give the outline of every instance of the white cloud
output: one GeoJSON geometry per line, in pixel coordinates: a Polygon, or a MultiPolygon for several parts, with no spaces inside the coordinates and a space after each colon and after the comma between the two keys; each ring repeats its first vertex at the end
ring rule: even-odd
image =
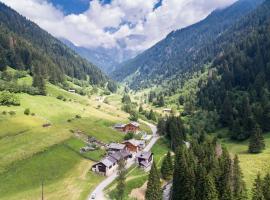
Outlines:
{"type": "Polygon", "coordinates": [[[148,48],[166,36],[169,32],[192,24],[204,18],[212,11],[217,8],[227,6],[237,0],[163,0],[162,5],[156,9],[153,9],[158,0],[114,0],[109,4],[102,5],[98,0],[93,0],[89,2],[89,9],[85,12],[77,15],[73,14],[65,16],[61,10],[55,7],[46,0],[0,0],[16,10],[20,13],[33,21],[56,37],[68,39],[78,46],[91,47],[120,48],[119,43],[124,41],[125,45],[120,46],[125,46],[126,50],[130,50],[136,52],[144,50],[148,48]]]}

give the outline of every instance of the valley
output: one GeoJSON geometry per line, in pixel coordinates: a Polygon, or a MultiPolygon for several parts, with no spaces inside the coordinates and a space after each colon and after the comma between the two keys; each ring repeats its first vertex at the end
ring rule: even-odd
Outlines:
{"type": "MultiPolygon", "coordinates": [[[[141,50],[149,38],[141,29],[148,25],[149,16],[145,14],[139,24],[133,24],[144,11],[135,1],[132,8],[115,0],[111,2],[89,1],[89,10],[79,14],[65,14],[58,2],[43,1],[49,12],[56,11],[61,23],[56,24],[63,29],[56,33],[40,28],[45,23],[20,13],[26,10],[7,6],[0,1],[0,200],[56,200],[61,199],[70,200],[103,199],[120,200],[159,200],[168,198],[172,200],[270,200],[270,22],[270,0],[239,0],[208,11],[204,18],[200,17],[198,22],[176,29],[172,23],[166,30],[172,31],[152,46],[141,50]],[[102,15],[93,21],[95,10],[115,12],[115,18],[110,19],[102,15]],[[92,35],[88,35],[95,28],[99,30],[100,36],[93,40],[92,35]],[[84,19],[78,31],[74,22],[84,19]],[[115,22],[109,25],[107,21],[118,18],[115,22]],[[81,45],[83,37],[86,45],[81,45]],[[131,14],[135,9],[138,15],[131,14]],[[122,9],[123,13],[116,15],[122,9]],[[133,57],[135,51],[138,55],[133,57]]],[[[170,4],[171,0],[163,0],[149,5],[148,15],[157,16],[160,11],[169,16],[162,9],[170,4]]],[[[164,26],[155,24],[153,31],[157,31],[164,26]]],[[[153,38],[158,36],[153,32],[153,38]]],[[[45,22],[51,24],[50,19],[45,22]]]]}

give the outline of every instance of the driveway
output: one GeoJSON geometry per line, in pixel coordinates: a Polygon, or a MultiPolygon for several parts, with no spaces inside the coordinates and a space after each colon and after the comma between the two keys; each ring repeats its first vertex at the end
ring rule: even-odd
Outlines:
{"type": "MultiPolygon", "coordinates": [[[[99,184],[89,196],[87,199],[90,200],[92,200],[91,197],[94,193],[96,195],[95,199],[98,200],[106,200],[105,195],[103,191],[106,187],[112,183],[117,177],[117,171],[114,172],[114,173],[109,176],[99,184]]],[[[149,151],[157,141],[159,138],[159,136],[157,134],[157,127],[154,125],[150,123],[144,121],[142,122],[146,124],[151,128],[153,137],[152,137],[150,141],[144,149],[144,151],[149,151]]],[[[129,161],[126,166],[128,168],[135,164],[135,159],[133,159],[129,161]]]]}

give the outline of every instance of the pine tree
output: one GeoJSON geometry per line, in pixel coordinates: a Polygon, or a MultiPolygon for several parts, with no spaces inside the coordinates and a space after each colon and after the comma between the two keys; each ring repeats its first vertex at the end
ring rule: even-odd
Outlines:
{"type": "Polygon", "coordinates": [[[233,190],[232,192],[233,194],[233,199],[236,200],[246,200],[247,198],[247,193],[244,181],[243,180],[243,175],[239,165],[239,160],[237,154],[234,159],[233,166],[232,186],[233,190]]]}
{"type": "Polygon", "coordinates": [[[215,184],[213,180],[213,178],[209,173],[206,177],[205,182],[205,188],[205,192],[202,197],[202,200],[218,200],[218,195],[215,184]]]}
{"type": "Polygon", "coordinates": [[[194,169],[192,165],[192,162],[190,162],[191,158],[189,158],[193,155],[189,155],[187,151],[185,146],[181,145],[183,146],[178,147],[176,153],[173,178],[172,195],[172,200],[195,200],[195,193],[194,184],[195,186],[194,179],[194,169]]]}
{"type": "Polygon", "coordinates": [[[124,199],[124,195],[126,184],[125,182],[126,178],[126,170],[125,166],[126,164],[124,159],[122,159],[119,161],[118,170],[117,184],[116,189],[117,199],[122,200],[124,199]]]}
{"type": "Polygon", "coordinates": [[[264,139],[262,135],[262,132],[258,124],[256,124],[252,131],[252,133],[249,144],[249,152],[252,153],[258,153],[262,152],[262,151],[265,147],[264,139]]]}
{"type": "Polygon", "coordinates": [[[265,200],[263,193],[263,184],[261,179],[260,174],[258,174],[253,185],[252,194],[252,200],[265,200]]]}
{"type": "Polygon", "coordinates": [[[36,68],[34,68],[33,76],[33,80],[32,84],[34,88],[35,87],[38,88],[40,95],[46,95],[46,81],[45,83],[44,75],[42,75],[40,69],[36,68]]]}
{"type": "Polygon", "coordinates": [[[270,200],[270,174],[268,173],[263,180],[263,193],[265,200],[270,200]]]}
{"type": "Polygon", "coordinates": [[[159,175],[155,162],[153,162],[148,179],[147,188],[146,192],[145,197],[146,200],[162,200],[162,195],[160,179],[159,175]]]}
{"type": "Polygon", "coordinates": [[[161,172],[162,176],[165,180],[170,180],[172,177],[173,171],[173,167],[171,155],[171,154],[169,150],[166,156],[163,160],[161,168],[161,172]]]}
{"type": "Polygon", "coordinates": [[[217,182],[218,187],[219,199],[222,200],[232,200],[231,181],[231,161],[229,153],[226,148],[223,148],[223,151],[221,157],[219,161],[219,174],[217,182]]]}

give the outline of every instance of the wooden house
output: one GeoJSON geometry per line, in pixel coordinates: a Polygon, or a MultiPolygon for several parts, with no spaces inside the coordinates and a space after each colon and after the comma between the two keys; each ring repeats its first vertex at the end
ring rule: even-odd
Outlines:
{"type": "Polygon", "coordinates": [[[124,128],[124,132],[131,132],[135,133],[139,131],[140,124],[136,122],[131,122],[127,124],[126,124],[124,128]]]}
{"type": "Polygon", "coordinates": [[[107,148],[108,151],[111,152],[116,152],[125,150],[126,148],[125,144],[114,143],[110,143],[107,148]]]}
{"type": "Polygon", "coordinates": [[[150,152],[146,152],[142,151],[142,152],[137,153],[136,157],[136,161],[140,167],[145,168],[143,169],[148,169],[151,165],[153,161],[153,153],[149,151],[150,152]]]}
{"type": "Polygon", "coordinates": [[[141,140],[129,139],[131,140],[127,140],[122,143],[123,144],[127,147],[125,148],[132,153],[136,153],[141,150],[145,147],[145,141],[141,140]]]}
{"type": "Polygon", "coordinates": [[[114,128],[117,130],[127,133],[127,132],[131,132],[135,133],[139,131],[140,124],[136,122],[131,122],[127,124],[123,124],[121,123],[115,125],[114,128]]]}

